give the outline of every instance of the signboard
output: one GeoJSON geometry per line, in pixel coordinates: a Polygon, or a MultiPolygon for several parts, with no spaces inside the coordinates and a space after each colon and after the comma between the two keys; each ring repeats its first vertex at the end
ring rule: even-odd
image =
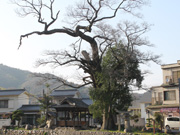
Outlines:
{"type": "Polygon", "coordinates": [[[167,112],[179,112],[179,109],[177,108],[161,108],[160,112],[162,113],[167,112]]]}

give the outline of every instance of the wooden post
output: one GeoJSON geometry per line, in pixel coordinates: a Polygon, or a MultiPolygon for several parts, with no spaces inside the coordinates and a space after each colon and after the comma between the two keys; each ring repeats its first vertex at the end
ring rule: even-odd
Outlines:
{"type": "Polygon", "coordinates": [[[73,127],[75,127],[75,117],[74,113],[75,113],[74,110],[72,116],[73,114],[73,127]]]}
{"type": "Polygon", "coordinates": [[[89,110],[88,112],[88,128],[89,126],[89,110]]]}
{"type": "Polygon", "coordinates": [[[78,110],[77,114],[78,126],[80,125],[79,122],[79,112],[78,110]]]}
{"type": "Polygon", "coordinates": [[[66,110],[65,113],[65,127],[67,127],[66,118],[66,110]]]}
{"type": "Polygon", "coordinates": [[[58,116],[58,111],[56,110],[57,113],[56,118],[56,125],[58,128],[58,125],[59,127],[57,118],[58,116]]]}
{"type": "Polygon", "coordinates": [[[81,110],[80,113],[80,126],[82,126],[81,117],[81,110]]]}
{"type": "Polygon", "coordinates": [[[86,122],[86,110],[85,112],[85,124],[86,122]]]}

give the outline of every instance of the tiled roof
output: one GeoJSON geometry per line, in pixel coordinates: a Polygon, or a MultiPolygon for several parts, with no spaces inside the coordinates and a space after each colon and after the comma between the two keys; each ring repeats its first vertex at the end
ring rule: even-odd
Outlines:
{"type": "Polygon", "coordinates": [[[94,102],[89,98],[83,98],[82,101],[88,105],[90,105],[94,102]]]}
{"type": "Polygon", "coordinates": [[[15,96],[19,95],[27,90],[23,89],[10,89],[8,90],[0,90],[0,96],[15,96]]]}
{"type": "Polygon", "coordinates": [[[40,111],[40,105],[34,105],[28,104],[30,105],[23,105],[17,110],[28,111],[40,111]]]}
{"type": "Polygon", "coordinates": [[[56,97],[57,96],[66,96],[64,97],[69,96],[73,96],[79,91],[76,89],[69,89],[65,90],[54,90],[51,95],[52,96],[56,97]]]}
{"type": "Polygon", "coordinates": [[[88,108],[88,105],[81,100],[82,99],[74,98],[66,98],[68,97],[64,98],[61,102],[60,105],[53,106],[56,108],[73,108],[71,107],[75,108],[73,107],[78,108],[88,108]]]}

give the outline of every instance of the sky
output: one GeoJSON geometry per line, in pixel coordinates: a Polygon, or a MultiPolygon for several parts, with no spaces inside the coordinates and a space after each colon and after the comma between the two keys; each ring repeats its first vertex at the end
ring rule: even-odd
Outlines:
{"type": "MultiPolygon", "coordinates": [[[[23,45],[18,50],[19,43],[19,39],[20,35],[36,30],[41,30],[42,26],[37,23],[36,18],[29,16],[24,18],[20,17],[15,13],[16,5],[14,5],[8,0],[1,0],[0,3],[0,63],[8,66],[24,70],[28,70],[34,72],[41,72],[43,73],[48,72],[56,74],[56,75],[71,79],[76,75],[76,69],[71,67],[52,69],[49,67],[35,67],[35,63],[38,59],[43,58],[43,52],[47,50],[58,50],[67,49],[69,45],[73,39],[69,38],[65,35],[58,34],[50,36],[42,36],[34,35],[27,38],[23,39],[23,45]]],[[[152,25],[151,29],[146,35],[151,43],[154,44],[154,47],[149,49],[155,54],[161,55],[160,61],[161,59],[162,64],[166,64],[175,63],[180,60],[179,56],[180,44],[179,45],[180,39],[180,7],[179,9],[180,1],[178,0],[150,0],[149,6],[143,7],[140,11],[143,15],[143,19],[147,22],[152,25]]],[[[143,67],[142,66],[143,70],[150,70],[151,74],[146,75],[143,84],[149,86],[147,87],[162,85],[162,75],[161,66],[154,63],[151,63],[143,67]]],[[[58,0],[57,8],[62,8],[67,7],[67,5],[72,3],[76,0],[67,0],[62,2],[62,3],[58,0]]],[[[62,16],[65,10],[61,10],[60,15],[62,16]]],[[[59,21],[55,26],[59,26],[59,21]]],[[[64,20],[60,17],[60,21],[64,20]]]]}

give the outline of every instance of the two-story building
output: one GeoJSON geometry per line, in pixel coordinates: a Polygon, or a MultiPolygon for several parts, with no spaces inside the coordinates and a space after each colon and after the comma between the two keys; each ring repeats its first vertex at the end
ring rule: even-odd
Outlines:
{"type": "Polygon", "coordinates": [[[7,117],[7,115],[12,113],[14,111],[21,107],[22,105],[29,104],[29,97],[27,91],[24,89],[12,89],[8,90],[0,90],[0,127],[1,129],[2,125],[9,125],[10,123],[10,118],[7,117]]]}
{"type": "Polygon", "coordinates": [[[156,113],[162,113],[164,117],[165,116],[179,116],[179,87],[178,78],[180,78],[180,60],[178,60],[177,63],[171,64],[162,65],[161,67],[163,72],[163,84],[160,86],[153,87],[151,88],[152,94],[152,105],[147,107],[148,112],[151,118],[156,113]]]}

